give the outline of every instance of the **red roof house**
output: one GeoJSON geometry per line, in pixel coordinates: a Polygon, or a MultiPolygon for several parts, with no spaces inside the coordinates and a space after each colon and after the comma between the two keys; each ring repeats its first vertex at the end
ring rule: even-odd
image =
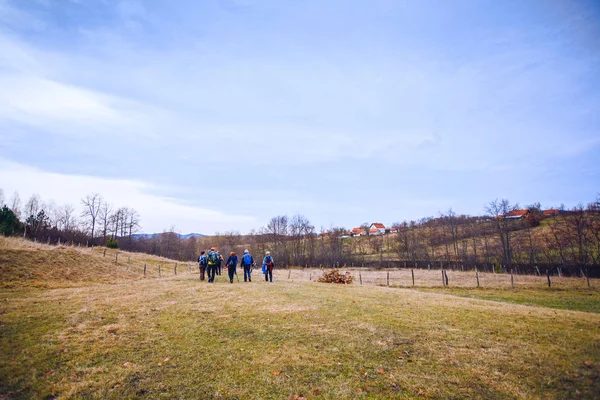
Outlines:
{"type": "Polygon", "coordinates": [[[386,229],[384,224],[380,223],[372,223],[370,226],[369,231],[370,235],[378,235],[387,233],[385,231],[386,229]]]}
{"type": "Polygon", "coordinates": [[[549,209],[543,211],[543,216],[546,217],[551,217],[556,216],[560,214],[560,211],[557,209],[549,209]]]}
{"type": "Polygon", "coordinates": [[[351,234],[351,236],[360,236],[365,234],[364,230],[361,228],[353,228],[351,234]]]}
{"type": "Polygon", "coordinates": [[[524,219],[528,217],[529,215],[529,210],[513,210],[508,213],[503,217],[506,219],[524,219]]]}

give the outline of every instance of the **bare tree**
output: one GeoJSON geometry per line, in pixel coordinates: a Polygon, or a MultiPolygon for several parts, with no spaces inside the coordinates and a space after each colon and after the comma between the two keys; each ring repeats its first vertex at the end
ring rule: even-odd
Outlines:
{"type": "Polygon", "coordinates": [[[81,201],[84,207],[84,210],[81,217],[85,217],[89,219],[89,224],[91,228],[91,236],[93,240],[95,234],[95,230],[96,222],[103,200],[101,195],[97,193],[89,194],[83,199],[81,201]]]}
{"type": "Polygon", "coordinates": [[[140,218],[139,213],[134,209],[129,207],[128,212],[128,216],[127,223],[129,240],[131,243],[131,240],[132,234],[138,230],[140,226],[140,218]]]}
{"type": "Polygon", "coordinates": [[[60,225],[60,221],[59,208],[53,200],[49,200],[51,201],[46,202],[44,208],[49,219],[50,227],[57,230],[61,229],[60,225]]]}
{"type": "Polygon", "coordinates": [[[286,242],[288,231],[288,217],[284,215],[285,216],[277,216],[272,218],[269,222],[266,228],[267,235],[269,235],[274,246],[273,250],[277,258],[281,260],[287,260],[286,242]]]}
{"type": "Polygon", "coordinates": [[[33,236],[33,231],[37,229],[36,223],[36,218],[41,209],[41,197],[37,194],[33,194],[26,203],[24,207],[24,215],[26,222],[26,228],[24,232],[24,236],[28,235],[27,234],[27,230],[29,229],[29,234],[33,236]]]}
{"type": "Polygon", "coordinates": [[[302,215],[298,214],[291,217],[289,225],[290,247],[290,263],[297,265],[303,265],[307,263],[308,258],[307,250],[308,240],[314,231],[314,226],[311,225],[309,220],[302,215]]]}
{"type": "Polygon", "coordinates": [[[24,209],[26,218],[25,222],[27,228],[25,229],[24,236],[27,235],[27,230],[29,230],[30,237],[37,237],[39,233],[49,228],[49,219],[39,195],[34,193],[27,202],[24,209]]]}
{"type": "Polygon", "coordinates": [[[103,242],[105,244],[107,240],[107,234],[109,230],[109,225],[111,224],[112,220],[113,206],[104,200],[99,210],[99,217],[100,225],[102,230],[103,242]]]}
{"type": "Polygon", "coordinates": [[[502,252],[503,262],[509,265],[512,264],[512,258],[511,235],[512,230],[511,221],[504,217],[511,211],[517,209],[518,205],[511,205],[508,199],[503,199],[501,200],[495,199],[485,206],[486,213],[493,218],[494,224],[496,231],[499,236],[502,246],[502,252]]]}
{"type": "Polygon", "coordinates": [[[15,191],[10,201],[10,208],[18,219],[21,219],[22,214],[21,211],[21,200],[18,192],[16,191],[15,191]]]}
{"type": "Polygon", "coordinates": [[[75,229],[77,222],[75,215],[75,207],[70,204],[65,204],[59,208],[58,213],[58,220],[60,229],[67,232],[75,229]]]}

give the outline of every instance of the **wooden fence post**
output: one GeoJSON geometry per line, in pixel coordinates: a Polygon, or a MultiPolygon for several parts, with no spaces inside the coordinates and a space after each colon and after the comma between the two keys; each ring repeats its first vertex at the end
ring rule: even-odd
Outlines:
{"type": "Polygon", "coordinates": [[[541,274],[537,265],[535,267],[537,276],[540,276],[541,274]]]}
{"type": "Polygon", "coordinates": [[[551,287],[551,281],[549,269],[546,269],[547,280],[548,282],[548,287],[551,287]]]}
{"type": "Polygon", "coordinates": [[[116,253],[115,256],[115,263],[118,263],[118,254],[120,253],[116,253]]]}
{"type": "Polygon", "coordinates": [[[130,256],[128,256],[128,264],[131,264],[130,260],[130,256]]]}
{"type": "Polygon", "coordinates": [[[561,268],[559,267],[557,267],[557,270],[559,278],[563,277],[562,276],[561,272],[561,268]]]}
{"type": "Polygon", "coordinates": [[[447,272],[448,271],[444,270],[445,280],[445,285],[447,286],[449,285],[449,281],[448,277],[447,272]]]}
{"type": "Polygon", "coordinates": [[[175,263],[174,271],[174,275],[177,275],[177,263],[175,263]]]}
{"type": "Polygon", "coordinates": [[[387,271],[387,285],[389,288],[389,271],[387,271]]]}
{"type": "Polygon", "coordinates": [[[288,266],[289,273],[288,274],[288,281],[290,278],[291,274],[291,270],[288,266]]]}
{"type": "Polygon", "coordinates": [[[359,272],[359,277],[360,285],[362,285],[362,278],[360,270],[359,272]]]}
{"type": "Polygon", "coordinates": [[[105,257],[106,255],[106,250],[107,250],[105,247],[103,256],[105,257]]]}
{"type": "Polygon", "coordinates": [[[586,268],[586,273],[587,285],[589,289],[591,287],[590,283],[589,274],[589,268],[586,268]]]}
{"type": "Polygon", "coordinates": [[[480,287],[480,284],[478,272],[477,268],[475,268],[476,274],[477,287],[480,287]]]}
{"type": "Polygon", "coordinates": [[[161,271],[160,264],[158,264],[159,279],[161,276],[161,271]]]}
{"type": "Polygon", "coordinates": [[[414,270],[415,269],[411,269],[412,281],[412,285],[414,288],[415,284],[414,271],[414,270]]]}
{"type": "Polygon", "coordinates": [[[312,271],[309,276],[309,281],[312,281],[312,271]]]}
{"type": "Polygon", "coordinates": [[[510,271],[511,277],[511,286],[514,290],[514,281],[513,270],[512,267],[510,271]]]}
{"type": "Polygon", "coordinates": [[[146,264],[144,264],[144,276],[146,276],[146,264]]]}
{"type": "Polygon", "coordinates": [[[444,271],[442,268],[441,272],[442,276],[442,282],[443,286],[445,286],[445,282],[444,271]]]}

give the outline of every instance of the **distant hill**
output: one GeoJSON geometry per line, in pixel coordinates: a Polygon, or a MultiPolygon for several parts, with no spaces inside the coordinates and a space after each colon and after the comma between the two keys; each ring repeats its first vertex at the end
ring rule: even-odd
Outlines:
{"type": "MultiPolygon", "coordinates": [[[[143,233],[139,233],[137,234],[133,234],[132,237],[137,238],[148,238],[157,237],[161,235],[161,233],[155,233],[149,234],[143,233]]],[[[174,233],[177,235],[182,239],[187,239],[191,237],[202,237],[207,236],[203,234],[195,233],[182,234],[174,233]]]]}
{"type": "Polygon", "coordinates": [[[179,236],[180,238],[185,239],[192,237],[203,237],[207,235],[196,233],[190,233],[185,235],[179,234],[179,236]]]}

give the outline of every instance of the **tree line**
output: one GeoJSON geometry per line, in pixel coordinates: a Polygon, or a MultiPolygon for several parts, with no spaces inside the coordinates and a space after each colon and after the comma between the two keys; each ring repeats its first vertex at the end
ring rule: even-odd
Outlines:
{"type": "MultiPolygon", "coordinates": [[[[485,205],[483,216],[459,215],[451,209],[432,217],[393,223],[396,233],[358,237],[347,237],[350,231],[346,226],[316,229],[309,219],[300,214],[291,216],[281,215],[271,218],[265,226],[244,235],[237,231],[218,232],[211,236],[184,238],[174,232],[174,227],[161,233],[148,235],[136,235],[142,225],[137,210],[130,207],[115,207],[97,193],[88,194],[79,201],[78,207],[71,204],[59,205],[52,202],[43,202],[39,195],[32,195],[22,206],[20,196],[15,192],[7,202],[0,188],[0,233],[6,235],[20,235],[30,239],[54,244],[67,242],[90,246],[103,246],[112,241],[125,250],[142,252],[184,261],[195,260],[200,251],[215,246],[224,254],[235,251],[241,254],[246,247],[259,257],[269,249],[280,265],[306,266],[371,265],[389,262],[427,263],[502,264],[544,264],[598,266],[600,262],[600,196],[586,205],[581,204],[570,209],[559,207],[556,214],[545,215],[539,202],[522,208],[527,211],[526,218],[505,218],[511,212],[522,207],[505,199],[496,199],[485,205]]],[[[369,223],[362,223],[362,227],[368,228],[369,223]]]]}
{"type": "MultiPolygon", "coordinates": [[[[234,251],[242,252],[244,248],[251,248],[259,254],[269,249],[281,265],[308,266],[366,265],[380,265],[390,261],[424,265],[438,262],[477,265],[546,264],[572,266],[598,266],[600,262],[600,197],[586,205],[579,205],[568,210],[561,206],[548,215],[544,213],[540,204],[536,203],[522,208],[527,213],[521,218],[506,218],[510,213],[521,208],[518,204],[512,204],[506,199],[495,199],[484,206],[485,214],[479,216],[459,215],[451,209],[438,215],[418,220],[393,223],[396,233],[349,238],[350,230],[344,227],[334,227],[330,229],[317,231],[307,218],[301,215],[273,217],[266,226],[242,236],[238,231],[219,233],[212,237],[199,239],[199,250],[215,244],[225,252],[234,251]]],[[[369,228],[368,222],[360,226],[369,228]]]]}
{"type": "Polygon", "coordinates": [[[71,204],[65,204],[59,205],[52,201],[44,202],[38,194],[33,194],[23,205],[19,193],[15,192],[10,199],[5,200],[4,193],[0,188],[0,233],[6,236],[13,236],[20,235],[31,240],[42,241],[54,244],[68,242],[89,245],[104,245],[112,238],[127,238],[131,241],[133,234],[140,228],[140,218],[138,213],[135,209],[128,207],[116,207],[108,202],[98,193],[89,194],[80,200],[79,208],[71,204]]]}

